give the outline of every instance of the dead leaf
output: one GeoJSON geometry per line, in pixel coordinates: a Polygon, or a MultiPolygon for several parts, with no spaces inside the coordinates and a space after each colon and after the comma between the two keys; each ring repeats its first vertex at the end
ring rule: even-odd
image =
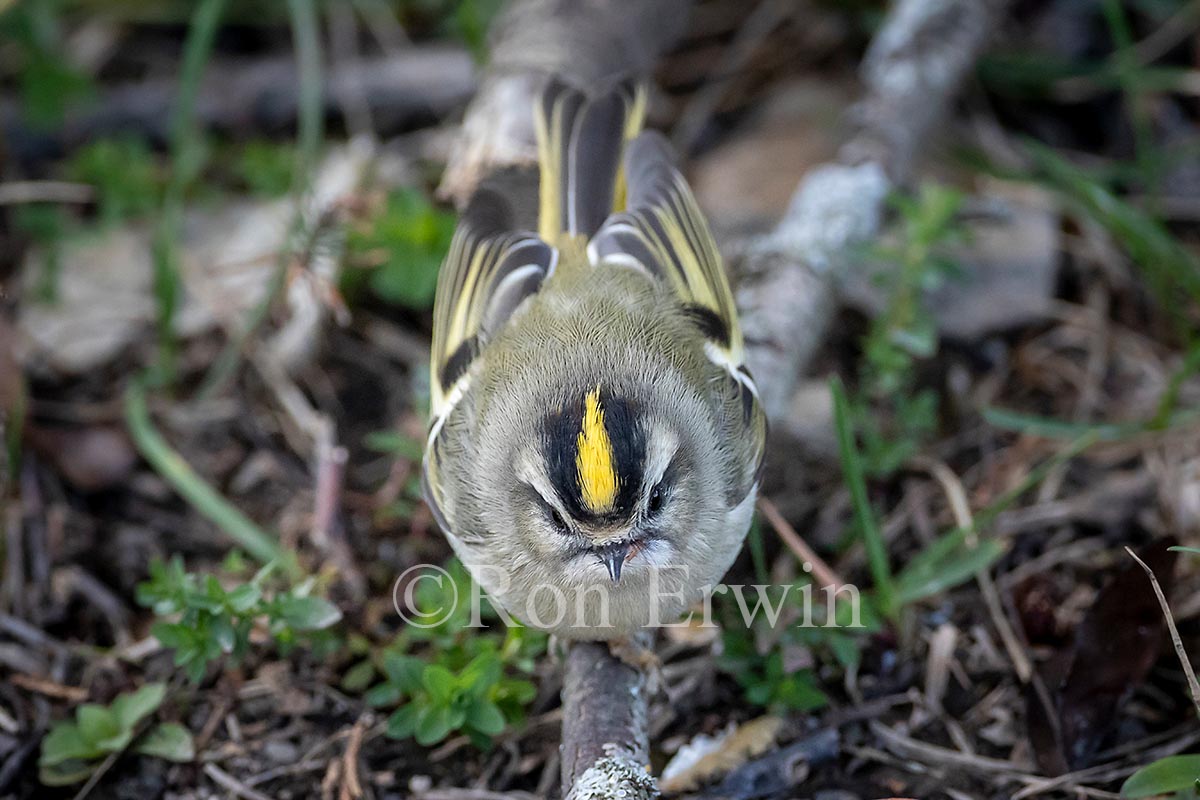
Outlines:
{"type": "MultiPolygon", "coordinates": [[[[26,363],[66,374],[82,374],[111,361],[137,342],[140,336],[156,322],[157,306],[153,290],[152,233],[146,225],[134,225],[63,240],[54,302],[26,302],[21,305],[16,326],[31,344],[26,363]]],[[[295,209],[290,199],[224,203],[219,210],[189,210],[184,217],[178,251],[182,292],[174,323],[176,333],[185,339],[218,328],[239,329],[246,314],[261,304],[276,268],[295,209]]],[[[372,152],[353,144],[330,151],[315,177],[306,217],[316,219],[358,186],[372,152]]],[[[290,315],[272,346],[286,358],[318,339],[312,326],[324,318],[324,310],[316,309],[305,282],[293,282],[287,296],[290,315]]],[[[21,270],[25,298],[31,298],[42,273],[35,266],[42,256],[31,250],[21,270]]],[[[331,285],[336,282],[339,258],[324,258],[309,265],[315,281],[331,285]]]]}
{"type": "MultiPolygon", "coordinates": [[[[1039,672],[1045,692],[1035,684],[1027,694],[1027,720],[1037,762],[1045,774],[1056,775],[1088,766],[1116,722],[1121,705],[1145,679],[1159,655],[1164,631],[1163,618],[1156,597],[1146,581],[1144,571],[1135,563],[1123,563],[1100,593],[1076,629],[1072,644],[1057,653],[1039,672]]],[[[1167,550],[1175,541],[1171,536],[1143,548],[1138,554],[1155,571],[1166,593],[1170,591],[1177,554],[1167,550]]]]}
{"type": "Polygon", "coordinates": [[[745,763],[751,758],[763,754],[773,746],[784,720],[771,716],[764,716],[712,737],[699,735],[682,747],[663,770],[660,788],[664,793],[676,793],[695,790],[745,763]]]}

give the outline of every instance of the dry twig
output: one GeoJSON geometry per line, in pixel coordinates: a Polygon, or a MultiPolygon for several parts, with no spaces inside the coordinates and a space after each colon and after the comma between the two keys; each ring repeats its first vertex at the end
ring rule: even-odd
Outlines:
{"type": "Polygon", "coordinates": [[[1188,657],[1168,603],[1159,583],[1152,569],[1127,546],[1126,551],[1139,565],[1146,572],[1165,618],[1173,645],[1184,672],[1186,676],[1193,703],[1200,715],[1200,684],[1188,657]]]}

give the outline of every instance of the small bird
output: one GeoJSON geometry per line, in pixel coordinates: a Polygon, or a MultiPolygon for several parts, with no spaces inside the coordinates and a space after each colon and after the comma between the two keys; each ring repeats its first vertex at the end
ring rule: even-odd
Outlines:
{"type": "Polygon", "coordinates": [[[539,163],[538,232],[515,230],[511,205],[502,194],[486,187],[477,191],[464,213],[441,271],[436,294],[431,362],[431,423],[423,463],[423,495],[454,550],[491,599],[526,624],[575,640],[624,640],[643,627],[672,623],[721,578],[737,555],[750,523],[763,461],[767,425],[756,387],[744,363],[744,347],[731,292],[715,242],[663,136],[641,129],[645,94],[626,84],[591,93],[551,78],[534,107],[539,163]]]}

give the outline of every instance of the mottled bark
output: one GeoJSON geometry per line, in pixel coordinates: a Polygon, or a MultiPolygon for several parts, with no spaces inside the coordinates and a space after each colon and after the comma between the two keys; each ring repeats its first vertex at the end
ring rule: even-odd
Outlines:
{"type": "Polygon", "coordinates": [[[567,655],[563,694],[564,713],[562,736],[562,789],[564,796],[576,800],[618,797],[634,799],[656,797],[655,781],[649,772],[649,746],[647,728],[647,700],[643,677],[639,670],[613,657],[606,643],[574,643],[567,655]]]}

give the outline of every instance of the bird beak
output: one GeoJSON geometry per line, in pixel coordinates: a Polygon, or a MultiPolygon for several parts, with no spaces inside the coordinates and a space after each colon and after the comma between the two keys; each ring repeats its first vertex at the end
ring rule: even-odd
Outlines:
{"type": "Polygon", "coordinates": [[[624,562],[631,546],[631,542],[616,542],[608,545],[598,550],[597,554],[607,570],[611,580],[615,583],[619,582],[624,562]]]}

